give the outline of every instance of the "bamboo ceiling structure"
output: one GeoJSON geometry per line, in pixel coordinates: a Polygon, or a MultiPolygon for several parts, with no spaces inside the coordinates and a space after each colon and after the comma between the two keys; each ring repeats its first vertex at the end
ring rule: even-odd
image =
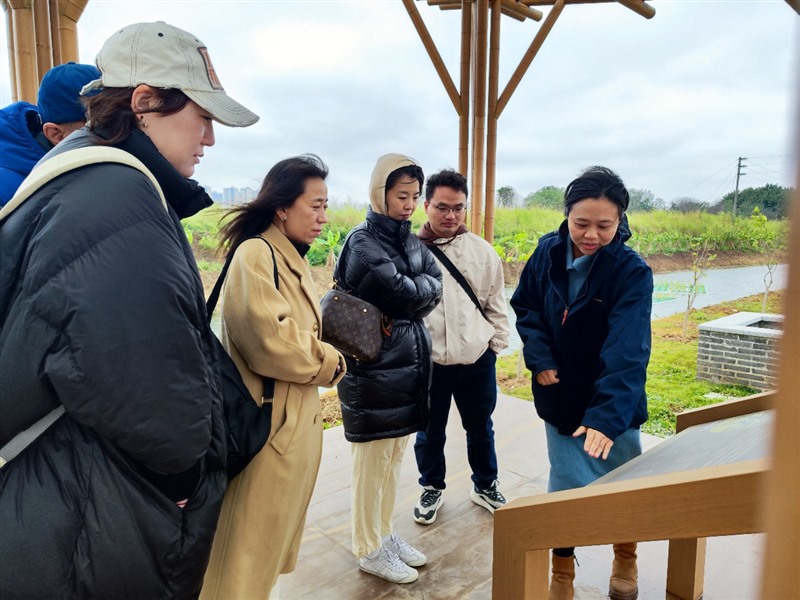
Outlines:
{"type": "Polygon", "coordinates": [[[0,0],[0,4],[5,11],[8,46],[8,57],[10,66],[12,99],[16,101],[22,100],[35,104],[40,81],[46,72],[53,67],[70,61],[79,62],[77,24],[89,0],[0,0]]]}
{"type": "MultiPolygon", "coordinates": [[[[619,4],[649,20],[656,11],[645,0],[428,0],[426,4],[445,10],[461,10],[461,56],[459,89],[454,83],[415,5],[414,0],[402,0],[459,117],[459,170],[467,176],[471,164],[472,209],[471,228],[491,241],[494,227],[494,195],[498,120],[509,100],[566,5],[609,3],[619,4]],[[498,74],[501,20],[503,16],[524,22],[533,21],[542,23],[503,92],[499,93],[498,74]],[[546,17],[539,8],[548,8],[546,17]]],[[[767,546],[763,562],[761,599],[794,597],[800,587],[800,476],[800,444],[795,443],[794,427],[800,420],[800,401],[797,396],[800,385],[800,279],[800,219],[796,214],[800,207],[800,168],[799,164],[790,233],[790,260],[776,410],[778,414],[772,454],[772,466],[761,512],[767,531],[767,546]]],[[[40,80],[51,67],[69,61],[79,62],[77,24],[89,0],[0,0],[5,12],[13,99],[35,103],[40,80]]],[[[795,156],[800,156],[800,121],[797,125],[795,156]]],[[[800,0],[784,0],[799,15],[800,0]]],[[[747,7],[742,6],[742,18],[747,18],[747,7]]]]}
{"type": "Polygon", "coordinates": [[[460,80],[457,88],[413,0],[402,1],[442,82],[459,118],[458,166],[461,173],[470,176],[472,194],[470,229],[492,243],[494,236],[495,186],[498,119],[567,4],[608,3],[618,4],[650,20],[655,14],[655,9],[643,0],[427,0],[428,5],[444,10],[461,10],[460,80]],[[499,93],[499,63],[501,20],[503,16],[523,22],[532,21],[542,23],[503,91],[499,93]],[[551,7],[546,17],[537,7],[551,7]]]}

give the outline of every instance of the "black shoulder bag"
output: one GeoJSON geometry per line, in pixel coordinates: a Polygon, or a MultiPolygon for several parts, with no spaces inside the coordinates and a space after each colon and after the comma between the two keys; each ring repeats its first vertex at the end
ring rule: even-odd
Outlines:
{"type": "MultiPolygon", "coordinates": [[[[274,378],[263,377],[264,389],[261,407],[257,404],[245,385],[235,364],[215,334],[212,333],[212,342],[215,348],[220,369],[223,400],[225,433],[227,450],[227,475],[229,480],[238,475],[264,446],[271,430],[272,400],[274,396],[274,378]]],[[[227,273],[237,245],[228,255],[224,266],[206,303],[209,323],[213,314],[227,273]]],[[[272,253],[275,287],[279,287],[277,266],[274,250],[267,240],[260,236],[253,236],[267,243],[272,253]]]]}
{"type": "Polygon", "coordinates": [[[440,261],[447,269],[454,278],[461,286],[480,312],[484,319],[488,320],[484,310],[474,292],[460,271],[455,266],[440,248],[434,245],[430,245],[428,248],[440,261]]]}

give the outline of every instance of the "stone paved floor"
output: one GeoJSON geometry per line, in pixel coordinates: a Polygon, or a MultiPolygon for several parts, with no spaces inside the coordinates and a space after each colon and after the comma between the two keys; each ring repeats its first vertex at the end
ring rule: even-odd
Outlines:
{"type": "MultiPolygon", "coordinates": [[[[351,461],[349,444],[345,441],[341,427],[326,430],[322,466],[310,508],[297,571],[280,579],[280,600],[375,600],[380,599],[487,600],[491,598],[492,551],[492,515],[469,500],[470,473],[466,458],[464,435],[456,415],[451,415],[447,443],[448,487],[444,494],[444,504],[435,523],[424,527],[412,521],[411,512],[419,494],[418,477],[411,442],[405,456],[395,512],[395,527],[402,537],[427,554],[429,561],[420,571],[419,580],[411,584],[397,585],[359,571],[350,549],[349,492],[351,461]]],[[[503,395],[499,400],[494,417],[501,487],[508,500],[545,492],[548,468],[544,429],[531,403],[503,395]]],[[[709,539],[707,544],[705,600],[751,600],[757,598],[758,578],[762,557],[763,535],[749,535],[709,539]]],[[[605,599],[612,553],[609,545],[577,549],[576,600],[605,599]]],[[[665,592],[667,542],[640,543],[640,600],[669,599],[665,592]]],[[[645,436],[645,448],[658,444],[659,438],[645,436]]]]}

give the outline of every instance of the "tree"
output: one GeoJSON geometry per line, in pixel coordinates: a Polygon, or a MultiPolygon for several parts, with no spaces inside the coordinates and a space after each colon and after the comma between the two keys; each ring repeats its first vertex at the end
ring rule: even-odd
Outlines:
{"type": "Polygon", "coordinates": [[[660,198],[656,198],[654,194],[650,190],[644,189],[630,188],[629,191],[630,200],[628,210],[634,212],[647,212],[657,210],[662,210],[666,207],[664,201],[660,198]]]}
{"type": "Polygon", "coordinates": [[[756,250],[762,253],[767,271],[764,276],[764,282],[765,288],[762,300],[762,313],[766,312],[767,302],[770,290],[774,282],[774,275],[780,260],[784,246],[782,238],[766,228],[767,217],[761,213],[758,207],[755,207],[750,218],[754,226],[759,233],[754,242],[754,246],[756,250]]]}
{"type": "Polygon", "coordinates": [[[535,192],[527,195],[523,201],[524,206],[529,207],[535,207],[550,208],[558,210],[563,208],[563,202],[565,189],[553,185],[549,185],[541,188],[535,192]]]}
{"type": "Polygon", "coordinates": [[[689,316],[696,298],[701,291],[701,286],[700,281],[705,275],[710,265],[716,258],[716,254],[712,253],[708,241],[700,238],[694,238],[691,244],[692,265],[691,269],[692,273],[692,279],[687,290],[687,304],[682,326],[682,335],[685,339],[687,336],[689,316]]]}
{"type": "MultiPolygon", "coordinates": [[[[794,190],[790,188],[784,188],[775,184],[768,184],[755,188],[747,188],[739,192],[737,203],[737,215],[744,215],[751,214],[754,208],[758,207],[761,214],[772,220],[783,218],[787,216],[788,202],[794,190]]],[[[734,192],[730,192],[724,196],[720,202],[720,212],[732,213],[734,192]]]]}
{"type": "Polygon", "coordinates": [[[516,203],[519,197],[519,195],[512,186],[504,186],[497,190],[496,195],[498,205],[507,208],[513,207],[516,203]]]}
{"type": "Polygon", "coordinates": [[[697,212],[706,212],[709,208],[708,203],[689,197],[681,197],[674,200],[670,206],[670,210],[682,213],[697,212]]]}

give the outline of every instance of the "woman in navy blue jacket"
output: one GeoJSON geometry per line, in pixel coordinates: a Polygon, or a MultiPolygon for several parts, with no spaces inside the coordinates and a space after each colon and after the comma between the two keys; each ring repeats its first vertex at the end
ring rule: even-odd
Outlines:
{"type": "MultiPolygon", "coordinates": [[[[625,215],[630,197],[619,175],[604,167],[591,167],[567,186],[565,193],[565,220],[557,231],[544,235],[524,269],[511,302],[516,314],[526,367],[532,372],[532,387],[537,414],[545,421],[551,469],[548,492],[583,487],[641,453],[639,428],[647,419],[645,383],[651,344],[652,271],[642,258],[624,243],[630,236],[625,215]]],[[[636,544],[616,544],[609,594],[613,600],[631,600],[637,597],[636,544]]],[[[574,548],[554,549],[550,598],[573,598],[574,548]]]]}

